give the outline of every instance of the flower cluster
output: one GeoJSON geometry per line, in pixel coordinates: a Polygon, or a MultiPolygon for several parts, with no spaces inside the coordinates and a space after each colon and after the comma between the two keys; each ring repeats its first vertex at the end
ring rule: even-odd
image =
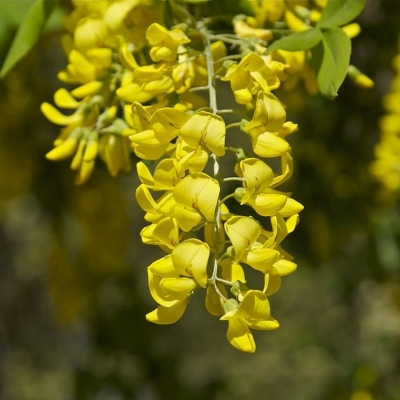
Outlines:
{"type": "Polygon", "coordinates": [[[370,169],[373,176],[377,179],[391,192],[397,192],[400,188],[400,97],[400,54],[393,59],[393,67],[396,71],[396,75],[393,80],[392,85],[392,91],[386,95],[383,101],[383,105],[388,113],[380,119],[380,129],[381,131],[380,140],[375,147],[375,161],[371,164],[370,169]]]}
{"type": "MultiPolygon", "coordinates": [[[[99,154],[113,176],[130,169],[132,154],[138,159],[137,170],[141,183],[136,192],[136,198],[149,224],[141,232],[143,243],[160,247],[166,254],[147,268],[150,293],[159,306],[146,316],[149,321],[160,324],[174,323],[182,316],[192,295],[205,288],[205,306],[210,313],[228,323],[227,337],[232,346],[246,352],[255,352],[255,343],[250,329],[267,330],[275,329],[280,325],[271,315],[268,298],[279,290],[282,277],[297,269],[291,257],[281,246],[284,238],[296,228],[302,206],[287,193],[276,189],[292,176],[293,162],[287,137],[297,130],[297,125],[287,120],[284,106],[272,92],[283,85],[291,91],[303,78],[309,91],[318,91],[317,81],[309,62],[310,50],[290,51],[268,49],[277,32],[281,35],[311,30],[320,42],[324,32],[317,26],[327,1],[321,0],[288,2],[283,0],[247,0],[254,11],[254,17],[239,15],[229,20],[231,31],[213,34],[213,16],[196,21],[181,1],[137,0],[107,0],[94,2],[73,0],[74,10],[64,21],[68,32],[62,39],[69,63],[59,74],[59,80],[77,86],[74,90],[58,89],[53,100],[58,107],[73,111],[65,116],[49,103],[42,104],[42,110],[49,120],[63,127],[53,149],[46,155],[51,161],[72,157],[71,168],[77,172],[76,183],[81,184],[90,177],[99,154]],[[217,92],[237,104],[237,109],[218,108],[217,92]],[[248,274],[259,276],[261,282],[258,288],[248,288],[248,274]]],[[[351,37],[358,33],[358,24],[342,27],[330,26],[328,32],[337,32],[348,41],[341,28],[351,37]]],[[[201,5],[201,10],[212,10],[214,0],[201,5]]],[[[353,75],[359,80],[360,72],[354,70],[353,75]]]]}
{"type": "MultiPolygon", "coordinates": [[[[279,324],[271,315],[268,297],[279,290],[282,276],[292,273],[296,268],[291,256],[281,248],[281,242],[296,227],[299,212],[304,208],[287,193],[275,189],[290,177],[292,172],[292,160],[286,136],[297,130],[297,125],[287,121],[284,107],[270,91],[280,86],[279,76],[285,68],[283,64],[253,52],[235,57],[238,61],[227,59],[219,70],[220,80],[229,82],[236,102],[244,106],[243,113],[252,117],[227,125],[220,114],[228,113],[235,114],[241,110],[218,110],[215,87],[213,83],[215,64],[221,64],[221,60],[215,59],[215,49],[222,46],[220,41],[212,42],[215,37],[201,28],[204,44],[207,85],[201,88],[209,94],[208,106],[197,107],[188,113],[177,107],[146,107],[135,101],[132,108],[133,129],[130,138],[137,156],[145,160],[160,160],[152,172],[144,162],[138,162],[137,169],[141,184],[136,191],[136,198],[141,208],[146,212],[145,219],[150,224],[141,231],[143,243],[159,246],[167,255],[148,266],[148,279],[151,295],[160,306],[146,316],[149,321],[160,324],[171,324],[181,318],[193,294],[200,289],[206,289],[205,304],[208,311],[228,323],[227,340],[237,349],[247,352],[255,352],[255,344],[250,329],[270,330],[278,328],[279,324]],[[228,131],[239,128],[249,139],[254,156],[247,156],[245,149],[226,146],[229,139],[228,131]],[[235,198],[246,215],[249,205],[260,216],[260,220],[230,211],[226,203],[229,198],[235,198]],[[220,166],[226,153],[234,153],[236,160],[231,176],[221,177],[220,166]],[[251,289],[246,286],[246,267],[257,271],[261,280],[261,289],[251,289]],[[261,158],[280,158],[281,170],[275,171],[261,158]],[[270,230],[262,226],[262,216],[270,220],[270,230]],[[232,181],[239,184],[231,193],[225,193],[232,181]]],[[[174,43],[165,43],[162,53],[155,43],[149,54],[161,54],[165,58],[174,52],[174,43]]],[[[194,63],[202,62],[204,58],[194,59],[194,63]]]]}

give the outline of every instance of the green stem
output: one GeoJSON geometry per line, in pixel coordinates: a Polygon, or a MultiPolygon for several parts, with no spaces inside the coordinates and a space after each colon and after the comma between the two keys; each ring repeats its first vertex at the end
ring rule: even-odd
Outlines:
{"type": "Polygon", "coordinates": [[[241,122],[235,122],[237,123],[232,123],[226,126],[226,129],[234,128],[235,127],[239,127],[241,126],[241,122]]]}
{"type": "Polygon", "coordinates": [[[222,182],[237,181],[241,181],[241,182],[245,181],[245,178],[237,177],[226,177],[228,178],[224,178],[220,181],[222,182]]]}
{"type": "Polygon", "coordinates": [[[223,278],[216,277],[216,281],[220,282],[226,285],[233,286],[234,284],[233,282],[222,279],[223,278]]]}
{"type": "Polygon", "coordinates": [[[226,202],[226,200],[235,196],[235,193],[232,193],[226,196],[221,200],[221,204],[226,202]]]}
{"type": "Polygon", "coordinates": [[[221,110],[217,110],[216,114],[237,114],[242,116],[247,117],[247,115],[245,111],[238,109],[223,109],[221,110]]]}

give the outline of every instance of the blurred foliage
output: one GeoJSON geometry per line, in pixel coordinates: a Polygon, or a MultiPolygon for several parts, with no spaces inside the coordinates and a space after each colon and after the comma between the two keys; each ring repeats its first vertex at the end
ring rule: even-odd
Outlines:
{"type": "MultiPolygon", "coordinates": [[[[354,39],[352,62],[376,82],[375,89],[358,89],[347,79],[334,102],[298,91],[278,93],[301,130],[291,142],[296,162],[295,176],[288,188],[305,207],[300,223],[288,246],[298,262],[298,271],[286,280],[279,294],[271,300],[282,328],[267,335],[256,335],[259,351],[256,355],[239,354],[224,342],[224,327],[206,314],[196,298],[192,305],[196,312],[187,313],[177,325],[161,327],[145,322],[144,315],[153,307],[146,285],[146,267],[154,255],[144,249],[137,236],[144,223],[134,201],[135,176],[126,175],[113,180],[102,166],[84,187],[74,187],[72,174],[62,165],[44,160],[58,129],[49,125],[38,111],[40,103],[50,98],[57,87],[56,74],[65,64],[57,34],[46,34],[40,43],[0,84],[0,109],[2,125],[0,139],[0,397],[5,400],[126,400],[181,400],[269,398],[277,400],[400,400],[400,217],[398,200],[388,198],[368,174],[368,165],[373,158],[373,146],[379,138],[378,118],[383,114],[381,99],[389,90],[392,77],[391,60],[398,51],[400,3],[395,0],[367,1],[367,8],[358,19],[363,33],[354,39]]],[[[0,23],[1,34],[7,29],[0,23]]]]}

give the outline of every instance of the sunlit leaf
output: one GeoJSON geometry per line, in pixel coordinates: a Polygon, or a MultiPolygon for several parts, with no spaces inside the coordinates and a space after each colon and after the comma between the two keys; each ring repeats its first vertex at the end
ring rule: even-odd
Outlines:
{"type": "Polygon", "coordinates": [[[350,60],[351,48],[351,42],[341,28],[330,28],[322,31],[322,43],[323,53],[321,58],[321,47],[317,48],[313,51],[313,58],[320,58],[321,61],[314,59],[313,63],[316,69],[318,83],[321,93],[328,98],[333,99],[337,96],[337,92],[343,81],[347,73],[350,60]]]}
{"type": "Polygon", "coordinates": [[[16,35],[0,72],[0,77],[4,77],[9,71],[34,45],[40,36],[52,11],[58,0],[36,0],[29,9],[26,16],[20,25],[16,35]]]}
{"type": "Polygon", "coordinates": [[[367,0],[329,0],[321,15],[321,17],[317,25],[319,27],[329,27],[340,26],[344,25],[348,23],[358,16],[364,8],[367,0]]]}
{"type": "Polygon", "coordinates": [[[268,52],[279,49],[289,51],[300,51],[309,49],[315,46],[320,42],[322,38],[322,34],[320,29],[310,29],[305,31],[293,33],[274,42],[268,48],[268,52]]]}

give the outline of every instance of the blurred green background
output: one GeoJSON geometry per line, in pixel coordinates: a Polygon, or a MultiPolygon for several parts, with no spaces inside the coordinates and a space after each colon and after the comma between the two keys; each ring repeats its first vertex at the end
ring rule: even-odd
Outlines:
{"type": "MultiPolygon", "coordinates": [[[[226,324],[207,314],[201,294],[195,296],[183,318],[173,326],[159,326],[148,323],[143,316],[156,307],[147,290],[146,266],[156,258],[156,249],[141,244],[138,233],[144,225],[143,214],[136,204],[133,193],[138,182],[133,173],[111,178],[100,162],[88,183],[81,187],[73,186],[74,176],[66,163],[52,163],[43,158],[59,131],[39,111],[40,102],[49,101],[60,86],[55,74],[65,66],[57,23],[52,24],[38,45],[0,84],[0,400],[224,400],[263,399],[286,400],[400,400],[400,206],[395,196],[389,197],[369,175],[368,166],[373,159],[373,147],[379,138],[378,120],[383,113],[381,99],[389,91],[392,78],[391,60],[397,52],[400,22],[400,2],[396,0],[368,0],[366,9],[358,19],[363,31],[353,42],[352,63],[377,82],[373,89],[358,89],[347,79],[334,102],[301,91],[277,94],[288,105],[289,119],[299,123],[300,129],[291,140],[295,162],[295,175],[286,186],[305,207],[297,230],[285,240],[285,246],[295,257],[298,267],[296,273],[284,279],[282,289],[271,299],[273,314],[281,323],[279,331],[255,332],[257,351],[253,356],[236,351],[226,341],[226,324]]],[[[0,59],[11,40],[21,15],[7,16],[1,25],[0,59]]]]}

